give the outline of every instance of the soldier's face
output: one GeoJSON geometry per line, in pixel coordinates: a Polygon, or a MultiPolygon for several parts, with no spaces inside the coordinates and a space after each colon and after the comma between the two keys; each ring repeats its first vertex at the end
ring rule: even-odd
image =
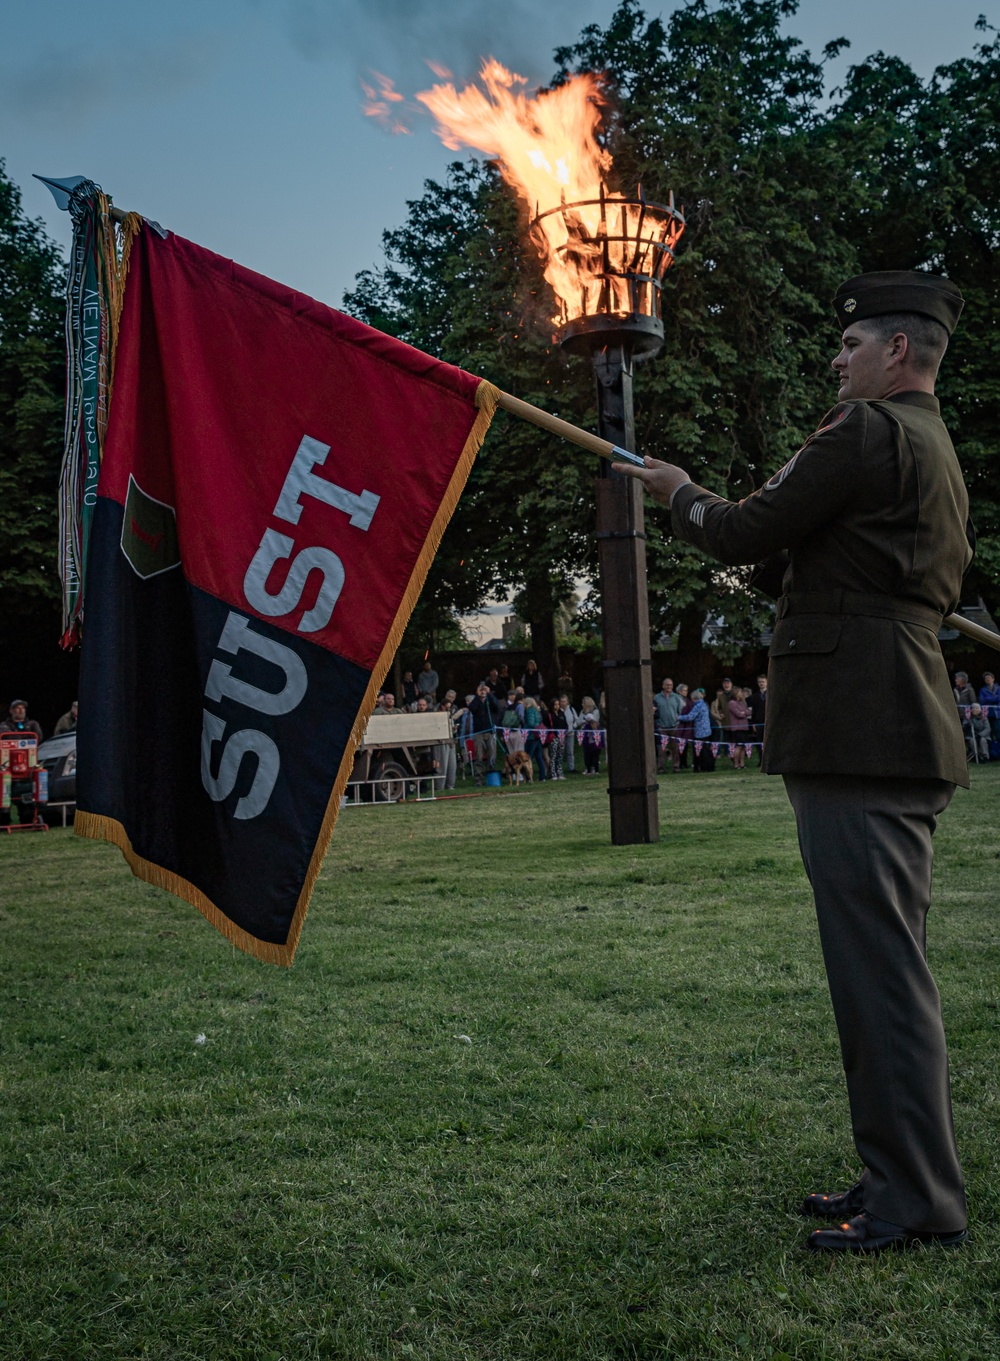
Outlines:
{"type": "Polygon", "coordinates": [[[842,350],[831,363],[840,381],[838,400],[882,398],[890,392],[898,363],[896,337],[882,342],[866,329],[863,322],[856,322],[847,327],[842,336],[842,350]]]}

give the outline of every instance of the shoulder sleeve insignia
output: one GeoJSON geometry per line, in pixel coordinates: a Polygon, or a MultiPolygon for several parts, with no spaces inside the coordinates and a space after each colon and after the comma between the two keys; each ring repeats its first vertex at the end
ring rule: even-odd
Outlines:
{"type": "Polygon", "coordinates": [[[703,501],[696,501],[690,506],[688,518],[691,522],[698,527],[703,527],[706,508],[706,503],[703,501]]]}
{"type": "Polygon", "coordinates": [[[801,452],[800,449],[782,469],[777,472],[764,486],[764,490],[773,490],[780,486],[781,484],[793,470],[801,452]]]}
{"type": "Polygon", "coordinates": [[[836,416],[831,420],[817,429],[808,439],[811,440],[835,427],[844,420],[853,408],[852,405],[844,404],[836,416]]]}
{"type": "Polygon", "coordinates": [[[855,404],[844,404],[832,419],[817,429],[782,469],[777,472],[764,486],[763,490],[773,490],[780,486],[793,470],[799,457],[814,439],[839,425],[851,412],[855,404]]]}

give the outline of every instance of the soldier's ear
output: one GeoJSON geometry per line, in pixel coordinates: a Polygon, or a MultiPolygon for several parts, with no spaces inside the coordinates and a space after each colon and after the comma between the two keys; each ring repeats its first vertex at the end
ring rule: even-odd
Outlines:
{"type": "Polygon", "coordinates": [[[893,335],[888,342],[890,363],[900,363],[905,362],[911,351],[910,341],[906,334],[901,331],[893,335]]]}

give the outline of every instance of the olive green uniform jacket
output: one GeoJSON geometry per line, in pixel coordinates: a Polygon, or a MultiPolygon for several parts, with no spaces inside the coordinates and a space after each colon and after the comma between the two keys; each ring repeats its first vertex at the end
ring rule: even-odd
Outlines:
{"type": "Polygon", "coordinates": [[[763,768],[769,773],[883,775],[941,779],[968,787],[966,752],[954,698],[937,637],[942,617],[957,608],[963,576],[971,560],[967,490],[935,396],[906,391],[883,401],[854,400],[838,404],[787,465],[744,501],[731,503],[691,483],[678,488],[671,502],[673,532],[726,565],[762,563],[758,584],[780,596],[769,661],[763,768]],[[825,693],[830,705],[816,702],[825,693]]]}

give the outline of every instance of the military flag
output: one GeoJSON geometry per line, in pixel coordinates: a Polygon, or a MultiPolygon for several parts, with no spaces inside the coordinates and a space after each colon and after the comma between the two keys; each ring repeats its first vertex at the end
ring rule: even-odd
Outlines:
{"type": "Polygon", "coordinates": [[[135,874],[188,900],[233,943],[264,960],[289,965],[369,713],[497,403],[496,388],[306,297],[147,223],[131,243],[102,463],[88,533],[83,632],[77,832],[119,845],[135,874]]]}

